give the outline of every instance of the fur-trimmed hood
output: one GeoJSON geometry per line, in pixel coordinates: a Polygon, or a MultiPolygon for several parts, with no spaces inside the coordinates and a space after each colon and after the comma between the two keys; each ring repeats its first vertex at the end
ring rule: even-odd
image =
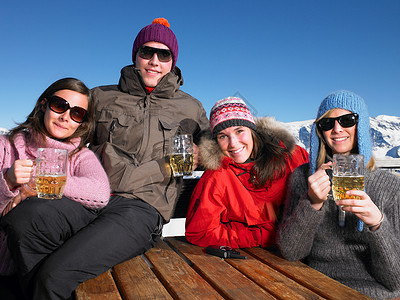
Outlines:
{"type": "MultiPolygon", "coordinates": [[[[272,117],[264,117],[255,119],[256,124],[258,132],[263,132],[271,137],[280,141],[292,152],[296,144],[295,139],[292,135],[281,123],[277,121],[272,117]]],[[[224,155],[221,150],[216,140],[211,138],[210,136],[204,137],[201,140],[199,145],[200,155],[200,164],[207,169],[217,170],[221,166],[224,155]]]]}

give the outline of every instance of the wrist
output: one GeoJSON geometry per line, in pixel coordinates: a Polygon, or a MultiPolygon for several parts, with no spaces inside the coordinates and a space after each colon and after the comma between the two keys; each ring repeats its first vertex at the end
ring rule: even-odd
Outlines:
{"type": "Polygon", "coordinates": [[[6,172],[5,172],[3,176],[6,183],[10,190],[10,191],[14,191],[16,188],[17,187],[13,185],[8,175],[8,171],[6,172]]]}
{"type": "Polygon", "coordinates": [[[310,196],[310,194],[306,194],[308,195],[308,198],[312,207],[316,210],[320,210],[322,208],[324,201],[320,202],[318,198],[316,202],[313,198],[313,197],[310,196]]]}
{"type": "Polygon", "coordinates": [[[384,216],[382,212],[380,220],[376,223],[372,225],[367,225],[370,230],[374,230],[378,228],[379,228],[380,225],[384,219],[384,216]]]}

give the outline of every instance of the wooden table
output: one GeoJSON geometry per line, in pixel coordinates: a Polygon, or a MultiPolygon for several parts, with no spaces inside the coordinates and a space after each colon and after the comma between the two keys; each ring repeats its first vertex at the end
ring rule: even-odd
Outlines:
{"type": "Polygon", "coordinates": [[[176,237],[162,239],[155,247],[144,254],[116,266],[112,270],[105,273],[80,285],[76,291],[77,300],[90,299],[105,299],[109,300],[118,299],[238,299],[369,299],[370,298],[346,286],[299,262],[290,262],[275,255],[261,248],[251,248],[240,250],[241,254],[245,255],[248,259],[223,259],[205,253],[204,248],[189,244],[184,238],[176,237]]]}

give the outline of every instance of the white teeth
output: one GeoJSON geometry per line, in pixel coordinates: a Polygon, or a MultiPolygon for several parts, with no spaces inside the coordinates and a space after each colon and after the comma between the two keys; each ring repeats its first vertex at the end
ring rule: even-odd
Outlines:
{"type": "Polygon", "coordinates": [[[230,151],[234,154],[235,154],[241,151],[243,148],[240,148],[240,149],[232,151],[230,151]]]}
{"type": "Polygon", "coordinates": [[[343,137],[345,138],[339,138],[333,139],[333,140],[338,142],[343,141],[347,139],[347,137],[343,137]]]}
{"type": "Polygon", "coordinates": [[[147,72],[149,73],[156,74],[159,72],[148,70],[147,72]]]}

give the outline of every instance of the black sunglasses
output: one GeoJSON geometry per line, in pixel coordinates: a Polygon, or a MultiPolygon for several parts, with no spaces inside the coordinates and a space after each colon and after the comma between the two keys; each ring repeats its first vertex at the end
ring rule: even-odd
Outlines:
{"type": "Polygon", "coordinates": [[[167,62],[171,60],[172,58],[172,53],[170,50],[166,49],[155,48],[147,46],[141,46],[138,51],[138,55],[143,59],[145,59],[150,60],[154,55],[156,52],[159,61],[162,62],[167,62]]]}
{"type": "Polygon", "coordinates": [[[358,121],[358,114],[356,113],[351,113],[349,114],[343,115],[335,118],[331,118],[327,117],[328,118],[323,118],[317,122],[317,125],[320,130],[325,131],[331,130],[334,126],[335,125],[335,121],[339,121],[338,122],[342,127],[347,128],[354,126],[358,121]]]}
{"type": "Polygon", "coordinates": [[[65,112],[69,109],[70,109],[70,116],[72,120],[78,123],[83,123],[86,119],[87,115],[87,111],[83,108],[78,106],[75,106],[71,108],[68,102],[64,99],[58,96],[53,96],[49,98],[48,103],[48,107],[54,112],[58,114],[61,114],[65,112]]]}

